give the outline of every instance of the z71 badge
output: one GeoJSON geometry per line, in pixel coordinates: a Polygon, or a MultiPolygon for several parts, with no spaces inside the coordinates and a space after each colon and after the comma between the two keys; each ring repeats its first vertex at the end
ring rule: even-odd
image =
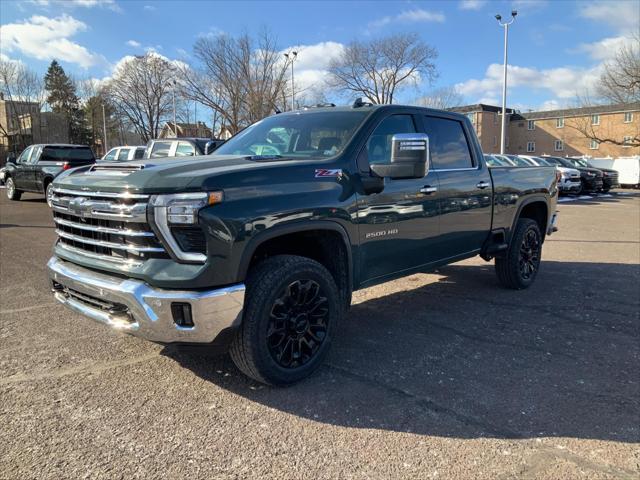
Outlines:
{"type": "Polygon", "coordinates": [[[315,176],[316,178],[325,177],[339,177],[343,174],[341,169],[316,169],[315,172],[315,176]]]}

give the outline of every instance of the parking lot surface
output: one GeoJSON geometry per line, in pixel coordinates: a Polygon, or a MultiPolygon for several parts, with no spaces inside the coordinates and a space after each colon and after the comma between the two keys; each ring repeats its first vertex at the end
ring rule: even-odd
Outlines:
{"type": "Polygon", "coordinates": [[[57,305],[49,293],[45,269],[55,237],[50,212],[40,196],[24,195],[22,202],[9,202],[0,192],[0,479],[123,478],[442,478],[505,479],[640,478],[640,195],[633,191],[560,203],[559,231],[548,239],[543,250],[543,264],[535,285],[525,292],[500,289],[491,265],[477,258],[449,266],[431,274],[419,274],[355,293],[350,314],[340,329],[327,364],[313,377],[291,388],[267,388],[243,377],[226,356],[201,356],[113,332],[57,305]]]}

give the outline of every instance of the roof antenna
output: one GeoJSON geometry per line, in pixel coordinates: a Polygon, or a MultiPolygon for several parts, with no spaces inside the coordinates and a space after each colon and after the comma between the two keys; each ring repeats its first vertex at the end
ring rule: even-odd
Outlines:
{"type": "Polygon", "coordinates": [[[372,106],[373,104],[372,102],[364,100],[362,97],[357,97],[352,106],[352,108],[359,108],[365,106],[372,106]]]}

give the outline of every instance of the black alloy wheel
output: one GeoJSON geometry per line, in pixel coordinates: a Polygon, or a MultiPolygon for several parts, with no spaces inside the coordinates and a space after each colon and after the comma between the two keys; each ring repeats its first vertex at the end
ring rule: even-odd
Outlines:
{"type": "Polygon", "coordinates": [[[538,230],[531,228],[526,231],[520,247],[520,259],[519,257],[520,274],[524,280],[529,280],[534,276],[538,268],[540,262],[541,244],[538,230]]]}
{"type": "Polygon", "coordinates": [[[268,326],[267,337],[269,352],[278,365],[284,368],[296,368],[306,364],[315,356],[327,336],[329,308],[327,298],[319,284],[312,280],[297,280],[287,286],[285,290],[275,301],[271,310],[268,326]]]}

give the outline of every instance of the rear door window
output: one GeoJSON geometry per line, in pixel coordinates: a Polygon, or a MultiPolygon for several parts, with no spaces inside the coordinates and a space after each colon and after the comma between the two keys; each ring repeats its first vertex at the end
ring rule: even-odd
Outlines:
{"type": "Polygon", "coordinates": [[[93,161],[95,159],[92,151],[89,147],[78,147],[56,146],[45,146],[42,152],[41,159],[43,161],[63,161],[71,164],[76,163],[85,163],[93,161]]]}
{"type": "Polygon", "coordinates": [[[145,149],[146,148],[140,148],[136,149],[134,156],[135,159],[141,159],[144,157],[145,149]]]}
{"type": "Polygon", "coordinates": [[[434,169],[458,169],[473,168],[474,166],[466,136],[461,122],[460,121],[436,117],[424,116],[425,133],[429,136],[429,144],[431,156],[431,163],[434,169]]]}
{"type": "Polygon", "coordinates": [[[150,158],[154,158],[165,157],[169,156],[169,152],[171,147],[171,142],[155,142],[152,147],[151,153],[150,154],[150,158]]]}
{"type": "Polygon", "coordinates": [[[194,156],[195,154],[195,149],[193,145],[189,143],[185,142],[179,142],[177,146],[175,156],[194,156]]]}

